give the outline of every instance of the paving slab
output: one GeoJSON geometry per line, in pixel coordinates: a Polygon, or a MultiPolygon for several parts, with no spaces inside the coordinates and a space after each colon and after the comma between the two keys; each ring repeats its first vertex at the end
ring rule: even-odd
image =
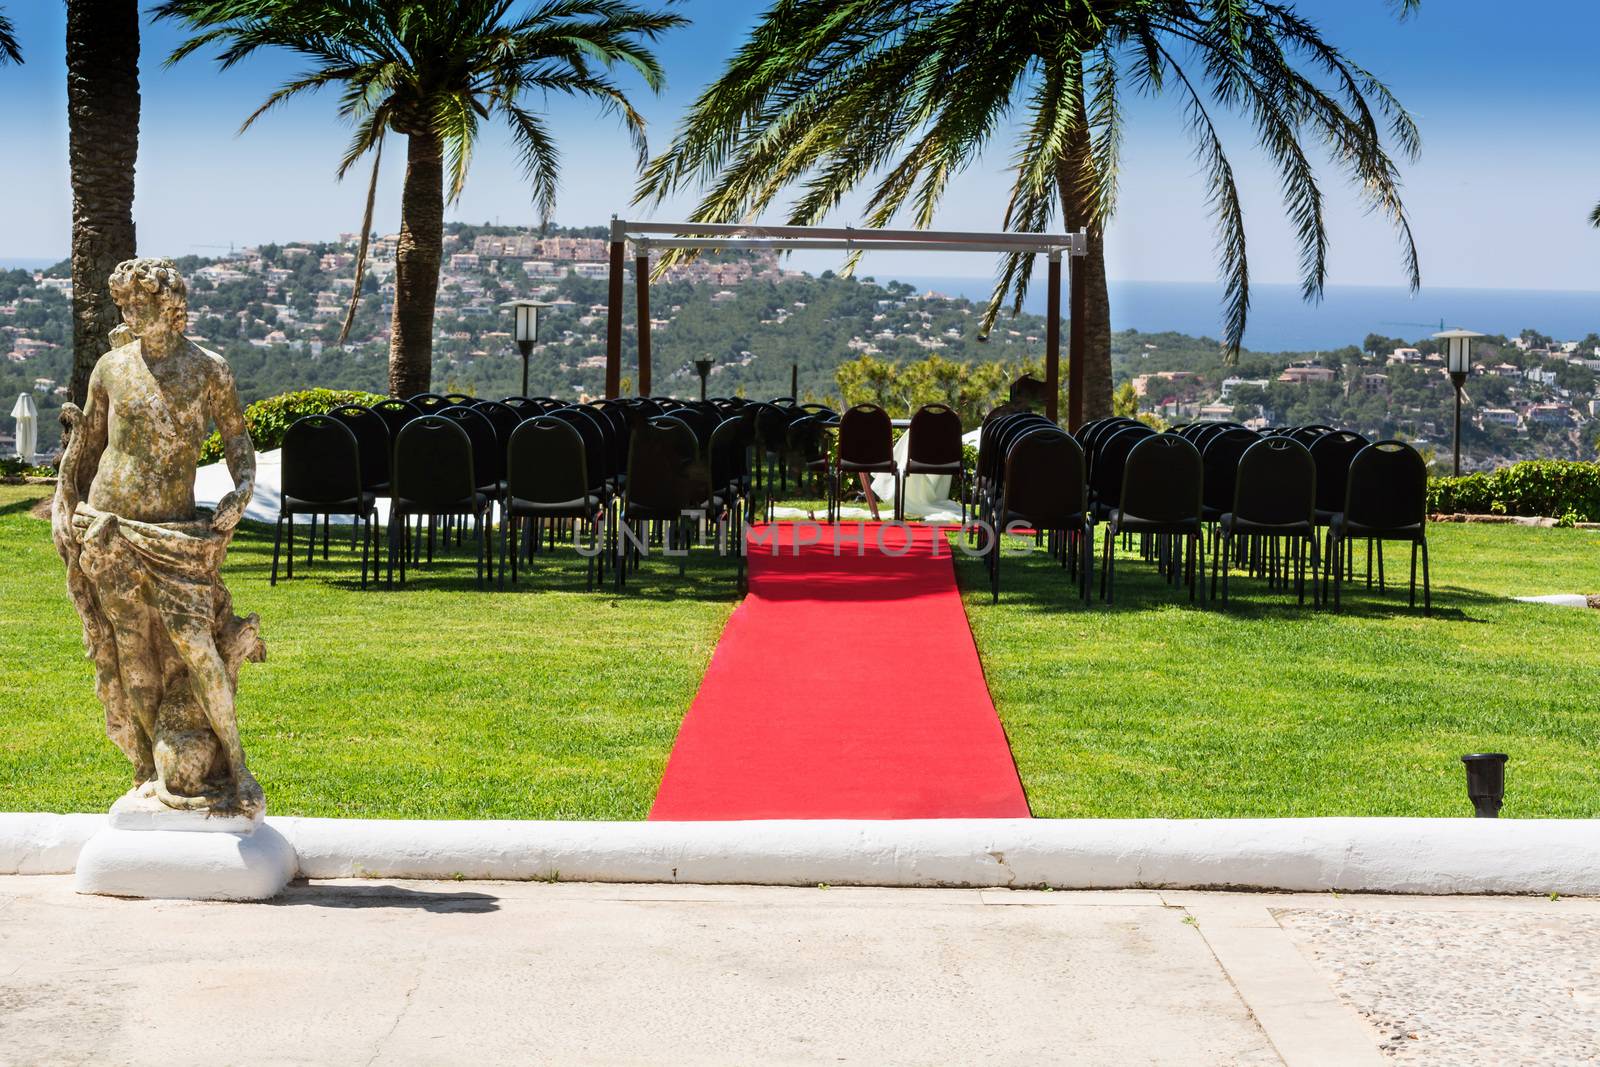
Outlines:
{"type": "Polygon", "coordinates": [[[548,885],[492,882],[298,883],[271,905],[144,901],[79,896],[59,877],[0,877],[0,1061],[8,1063],[674,1063],[808,1063],[937,1064],[976,1062],[1275,1064],[1280,1058],[1184,908],[1162,906],[1148,894],[1037,894],[1048,906],[996,906],[974,891],[548,885]]]}

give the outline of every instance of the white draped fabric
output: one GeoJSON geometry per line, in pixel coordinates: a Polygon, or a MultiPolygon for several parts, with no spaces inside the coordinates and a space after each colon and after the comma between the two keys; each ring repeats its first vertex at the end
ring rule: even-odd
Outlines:
{"type": "MultiPolygon", "coordinates": [[[[908,518],[920,518],[938,521],[960,522],[961,516],[961,504],[949,498],[953,480],[949,476],[917,475],[904,476],[905,496],[903,514],[908,518]]],[[[872,476],[871,485],[873,493],[886,504],[892,503],[895,496],[895,478],[887,473],[872,476]]],[[[901,434],[893,449],[896,462],[903,470],[908,458],[909,432],[901,434]]],[[[965,434],[962,439],[964,444],[977,445],[980,430],[974,430],[965,434]]]]}

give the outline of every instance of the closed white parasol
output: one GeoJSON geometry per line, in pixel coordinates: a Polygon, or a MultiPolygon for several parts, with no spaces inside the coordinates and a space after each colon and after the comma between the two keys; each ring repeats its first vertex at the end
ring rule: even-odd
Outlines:
{"type": "Polygon", "coordinates": [[[37,448],[38,432],[38,416],[37,407],[31,393],[25,392],[19,395],[10,415],[15,421],[15,436],[17,455],[26,461],[32,462],[37,448]]]}

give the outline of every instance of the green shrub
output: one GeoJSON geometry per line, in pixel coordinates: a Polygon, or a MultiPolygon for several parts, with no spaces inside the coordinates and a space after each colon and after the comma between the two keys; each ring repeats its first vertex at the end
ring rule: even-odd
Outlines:
{"type": "Polygon", "coordinates": [[[1429,486],[1429,507],[1431,512],[1557,517],[1569,522],[1600,522],[1600,463],[1553,460],[1538,460],[1518,463],[1492,472],[1433,479],[1429,486]]]}
{"type": "MultiPolygon", "coordinates": [[[[245,410],[245,421],[255,448],[259,451],[280,448],[287,428],[303,416],[325,413],[336,407],[351,403],[369,405],[384,398],[383,395],[357,391],[316,388],[285,393],[252,403],[245,410]]],[[[225,456],[219,434],[213,433],[202,447],[200,464],[220,462],[225,456]]]]}

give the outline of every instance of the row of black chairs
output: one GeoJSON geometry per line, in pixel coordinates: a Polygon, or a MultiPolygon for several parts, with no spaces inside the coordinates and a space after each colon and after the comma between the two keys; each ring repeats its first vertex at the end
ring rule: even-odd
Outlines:
{"type": "MultiPolygon", "coordinates": [[[[1411,604],[1415,604],[1417,557],[1421,552],[1424,611],[1432,611],[1426,531],[1426,465],[1414,448],[1402,441],[1369,442],[1358,434],[1318,425],[1262,434],[1236,424],[1205,422],[1163,433],[1127,417],[1095,420],[1071,436],[1043,416],[1023,413],[990,418],[980,434],[974,506],[993,531],[1028,528],[1079,575],[1083,598],[1089,597],[1093,526],[1104,528],[1100,595],[1109,603],[1113,597],[1117,538],[1138,539],[1142,550],[1172,581],[1187,581],[1192,599],[1201,593],[1207,547],[1212,557],[1211,594],[1216,596],[1219,579],[1224,603],[1234,554],[1243,551],[1252,571],[1284,585],[1292,578],[1302,604],[1308,575],[1319,603],[1331,582],[1333,604],[1339,604],[1343,579],[1353,568],[1353,545],[1364,539],[1369,545],[1368,584],[1372,546],[1377,544],[1379,584],[1382,588],[1382,542],[1400,541],[1412,544],[1411,604]]],[[[998,537],[987,557],[994,597],[999,598],[998,537]]]]}
{"type": "MultiPolygon", "coordinates": [[[[489,519],[496,506],[501,510],[501,572],[517,577],[518,557],[537,551],[541,529],[553,544],[557,531],[588,534],[589,584],[624,536],[632,542],[631,560],[636,568],[642,542],[661,537],[666,516],[699,509],[727,545],[729,529],[738,532],[751,489],[747,458],[755,412],[742,403],[696,405],[643,398],[567,406],[551,398],[510,398],[502,402],[428,394],[403,400],[388,398],[369,407],[347,405],[298,421],[283,442],[283,491],[271,577],[275,583],[282,540],[288,534],[288,576],[293,577],[294,516],[313,516],[308,561],[314,557],[315,518],[351,514],[362,546],[362,586],[373,571],[377,498],[391,500],[389,578],[398,560],[403,584],[408,563],[421,559],[423,519],[427,520],[427,553],[431,560],[437,525],[458,540],[469,523],[478,551],[479,582],[495,573],[489,519]]],[[[328,555],[328,526],[324,522],[324,557],[328,555]]]]}

